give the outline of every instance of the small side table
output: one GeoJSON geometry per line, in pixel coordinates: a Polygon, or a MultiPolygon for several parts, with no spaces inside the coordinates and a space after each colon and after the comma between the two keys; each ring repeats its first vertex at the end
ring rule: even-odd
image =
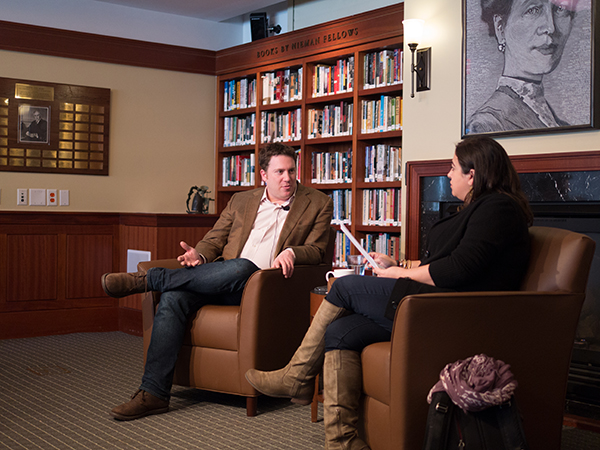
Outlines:
{"type": "MultiPolygon", "coordinates": [[[[311,323],[326,294],[329,286],[320,286],[313,289],[310,294],[310,309],[311,323]]],[[[318,403],[323,401],[323,395],[320,386],[320,374],[315,379],[315,392],[311,406],[311,422],[316,423],[318,420],[318,403]]]]}

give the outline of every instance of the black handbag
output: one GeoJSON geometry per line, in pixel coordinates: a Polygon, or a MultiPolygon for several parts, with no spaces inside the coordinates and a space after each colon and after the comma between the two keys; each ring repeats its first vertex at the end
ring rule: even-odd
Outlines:
{"type": "Polygon", "coordinates": [[[514,396],[508,401],[500,405],[491,407],[478,412],[465,412],[453,402],[444,390],[433,393],[427,419],[426,436],[422,450],[441,450],[454,449],[477,450],[528,450],[520,414],[514,396]]]}

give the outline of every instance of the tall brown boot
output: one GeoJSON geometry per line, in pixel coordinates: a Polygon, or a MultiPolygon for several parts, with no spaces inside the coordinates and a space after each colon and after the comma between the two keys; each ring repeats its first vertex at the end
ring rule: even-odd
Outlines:
{"type": "Polygon", "coordinates": [[[333,350],[325,354],[324,363],[324,419],[326,446],[326,450],[370,450],[365,442],[359,438],[357,429],[359,402],[362,391],[362,370],[359,352],[347,350],[333,350]]]}
{"type": "Polygon", "coordinates": [[[305,405],[310,403],[314,394],[314,379],[321,369],[323,364],[324,350],[324,334],[328,325],[342,315],[346,313],[345,309],[336,306],[324,300],[318,310],[301,344],[289,362],[284,368],[274,371],[260,371],[252,368],[246,372],[246,378],[253,387],[262,393],[274,397],[290,397],[294,403],[305,405]]]}

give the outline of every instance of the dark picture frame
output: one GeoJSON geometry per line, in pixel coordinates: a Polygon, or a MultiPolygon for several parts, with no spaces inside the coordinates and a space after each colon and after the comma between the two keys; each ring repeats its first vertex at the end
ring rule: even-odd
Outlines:
{"type": "Polygon", "coordinates": [[[49,106],[39,106],[28,104],[20,104],[18,112],[18,142],[23,143],[49,144],[50,140],[50,132],[51,118],[49,106]]]}
{"type": "Polygon", "coordinates": [[[30,172],[109,176],[110,99],[111,90],[107,88],[63,84],[45,81],[16,79],[0,77],[0,172],[30,172]]]}
{"type": "Polygon", "coordinates": [[[577,131],[600,127],[600,90],[597,85],[600,79],[599,60],[600,38],[597,2],[592,0],[486,0],[463,0],[462,107],[462,137],[485,134],[495,136],[577,131]],[[489,6],[495,3],[509,4],[510,12],[502,16],[489,6]],[[551,31],[542,30],[544,7],[548,8],[545,17],[552,17],[551,31]],[[531,49],[544,31],[551,38],[537,48],[537,53],[531,49]],[[482,15],[482,3],[486,5],[487,23],[482,15]],[[569,33],[560,30],[567,30],[565,19],[570,17],[569,33]],[[539,17],[537,22],[531,21],[531,17],[539,17]],[[530,19],[529,24],[523,18],[530,19]]]}

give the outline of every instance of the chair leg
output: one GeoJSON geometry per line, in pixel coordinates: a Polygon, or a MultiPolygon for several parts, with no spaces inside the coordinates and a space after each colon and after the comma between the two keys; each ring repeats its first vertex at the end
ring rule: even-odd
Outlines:
{"type": "Polygon", "coordinates": [[[253,417],[257,415],[257,397],[247,397],[246,400],[246,406],[247,416],[249,417],[253,417]]]}

